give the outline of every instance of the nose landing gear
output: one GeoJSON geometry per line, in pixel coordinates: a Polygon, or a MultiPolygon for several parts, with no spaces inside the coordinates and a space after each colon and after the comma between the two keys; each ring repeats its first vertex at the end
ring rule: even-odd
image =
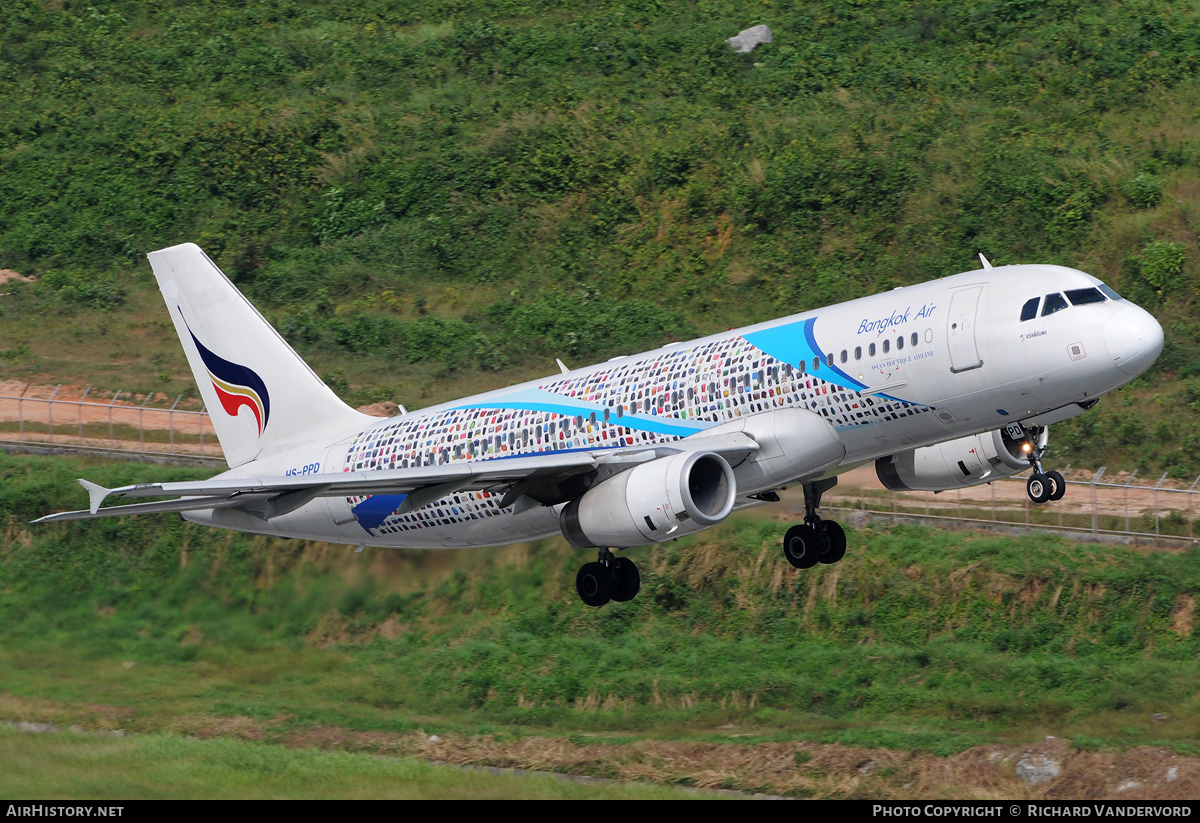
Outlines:
{"type": "Polygon", "coordinates": [[[1025,447],[1028,453],[1028,459],[1033,472],[1027,480],[1027,493],[1032,502],[1039,504],[1062,499],[1066,490],[1066,481],[1062,474],[1057,471],[1044,472],[1041,460],[1047,449],[1048,436],[1046,427],[1038,427],[1030,431],[1025,447]]]}

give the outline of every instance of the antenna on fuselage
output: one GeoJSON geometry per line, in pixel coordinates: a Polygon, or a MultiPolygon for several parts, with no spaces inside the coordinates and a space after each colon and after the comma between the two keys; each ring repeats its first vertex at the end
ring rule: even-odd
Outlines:
{"type": "Polygon", "coordinates": [[[987,270],[994,268],[992,265],[982,252],[979,252],[978,255],[984,269],[987,270]]]}

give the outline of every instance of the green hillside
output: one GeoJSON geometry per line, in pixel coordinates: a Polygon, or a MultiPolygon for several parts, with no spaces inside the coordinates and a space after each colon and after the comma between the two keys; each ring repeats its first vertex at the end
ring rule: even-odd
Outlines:
{"type": "Polygon", "coordinates": [[[199,242],[339,391],[358,402],[389,397],[413,407],[552,370],[555,355],[572,365],[968,269],[982,250],[996,263],[1048,261],[1083,267],[1157,314],[1167,331],[1166,351],[1150,377],[1082,422],[1063,426],[1059,458],[1161,467],[1183,477],[1200,473],[1200,450],[1176,411],[1200,405],[1200,337],[1197,188],[1200,21],[1190,7],[1163,2],[815,2],[800,4],[610,0],[587,4],[488,2],[114,2],[99,4],[14,0],[0,20],[0,265],[38,280],[6,283],[0,301],[0,377],[88,383],[111,390],[182,392],[191,384],[142,255],[185,239],[199,242]],[[770,25],[776,40],[748,55],[735,55],[723,40],[758,22],[770,25]]]}

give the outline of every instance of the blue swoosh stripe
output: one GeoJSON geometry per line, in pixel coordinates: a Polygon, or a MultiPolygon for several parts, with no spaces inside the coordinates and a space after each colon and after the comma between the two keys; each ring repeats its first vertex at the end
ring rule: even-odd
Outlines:
{"type": "Polygon", "coordinates": [[[571,399],[549,392],[538,390],[532,390],[502,396],[493,400],[457,406],[453,410],[488,409],[538,411],[566,416],[589,415],[594,412],[600,417],[607,408],[610,412],[609,425],[623,426],[635,430],[685,437],[706,429],[716,424],[673,417],[649,417],[633,414],[627,414],[619,417],[612,413],[611,407],[571,399]]]}
{"type": "MultiPolygon", "coordinates": [[[[806,375],[854,391],[871,391],[867,385],[852,377],[835,365],[827,365],[825,354],[815,339],[815,325],[817,318],[807,319],[743,335],[743,339],[775,359],[799,367],[801,362],[810,363],[806,375]],[[822,369],[829,369],[832,373],[814,374],[811,369],[812,359],[821,359],[822,369]]],[[[899,402],[914,403],[888,394],[878,394],[883,398],[899,402]]]]}
{"type": "MultiPolygon", "coordinates": [[[[832,369],[835,373],[841,376],[846,382],[832,380],[828,381],[837,383],[842,386],[858,390],[867,389],[866,385],[847,374],[838,367],[827,363],[827,367],[832,369]]],[[[818,348],[815,338],[814,332],[816,319],[812,318],[805,322],[804,333],[810,347],[814,348],[818,348]]]]}

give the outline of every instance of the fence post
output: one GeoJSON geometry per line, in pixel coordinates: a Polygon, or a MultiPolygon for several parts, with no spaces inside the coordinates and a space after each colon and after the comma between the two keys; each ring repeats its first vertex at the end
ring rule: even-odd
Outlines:
{"type": "Polygon", "coordinates": [[[62,384],[61,383],[57,385],[48,402],[48,415],[49,441],[53,443],[53,408],[57,394],[61,388],[62,384]]]}
{"type": "Polygon", "coordinates": [[[79,442],[82,447],[83,444],[83,405],[92,387],[88,385],[85,390],[78,403],[78,432],[79,442]]]}
{"type": "Polygon", "coordinates": [[[1160,529],[1160,521],[1158,501],[1158,492],[1169,473],[1164,472],[1155,487],[1153,497],[1155,524],[1155,545],[1159,545],[1160,529]]]}
{"type": "Polygon", "coordinates": [[[23,405],[23,399],[31,384],[27,384],[18,399],[19,436],[19,441],[24,442],[24,428],[23,405]]]}
{"type": "Polygon", "coordinates": [[[123,390],[118,390],[113,396],[110,402],[109,407],[110,439],[110,448],[115,448],[115,441],[113,421],[113,407],[123,390]]]}
{"type": "Polygon", "coordinates": [[[1104,474],[1106,470],[1106,466],[1102,466],[1096,473],[1090,483],[1090,495],[1092,514],[1092,534],[1098,534],[1098,518],[1096,492],[1096,485],[1104,474]]]}
{"type": "Polygon", "coordinates": [[[1125,531],[1127,532],[1131,531],[1130,523],[1128,498],[1129,494],[1129,489],[1136,477],[1138,472],[1136,469],[1127,480],[1124,489],[1124,502],[1125,524],[1125,531]]]}
{"type": "Polygon", "coordinates": [[[1200,476],[1198,476],[1196,480],[1188,490],[1187,494],[1188,508],[1188,518],[1189,539],[1194,539],[1192,516],[1193,515],[1192,502],[1193,495],[1197,484],[1200,484],[1200,476]]]}
{"type": "Polygon", "coordinates": [[[182,394],[180,394],[170,408],[168,414],[170,453],[174,454],[175,450],[173,420],[173,415],[176,408],[182,398],[182,394]]]}
{"type": "MultiPolygon", "coordinates": [[[[1065,478],[1067,478],[1071,470],[1071,465],[1069,462],[1061,472],[1064,477],[1064,483],[1068,485],[1072,482],[1065,478]]],[[[1060,530],[1063,526],[1063,510],[1066,506],[1058,506],[1058,515],[1060,530]]]]}
{"type": "Polygon", "coordinates": [[[140,450],[144,457],[146,451],[145,446],[144,410],[153,396],[153,391],[147,393],[146,398],[139,408],[139,428],[140,450]]]}

